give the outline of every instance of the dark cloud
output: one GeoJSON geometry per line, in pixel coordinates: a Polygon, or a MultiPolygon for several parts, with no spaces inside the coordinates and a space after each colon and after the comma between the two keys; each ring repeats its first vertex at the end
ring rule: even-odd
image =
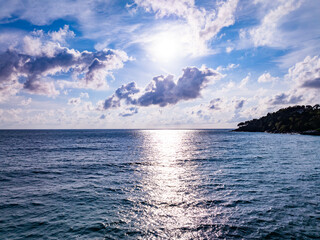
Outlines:
{"type": "Polygon", "coordinates": [[[214,99],[210,101],[209,109],[214,110],[220,110],[221,108],[220,106],[222,102],[221,98],[218,98],[214,99]]]}
{"type": "Polygon", "coordinates": [[[179,78],[177,83],[174,82],[174,77],[171,75],[166,76],[168,77],[160,76],[153,78],[153,80],[145,90],[145,92],[138,100],[138,104],[141,106],[159,105],[161,108],[169,104],[175,104],[182,100],[187,100],[194,99],[200,97],[202,89],[206,87],[211,78],[216,80],[221,78],[221,74],[214,70],[206,68],[204,69],[199,69],[195,67],[188,67],[183,70],[183,75],[179,78]]]}
{"type": "Polygon", "coordinates": [[[116,90],[115,95],[117,97],[120,99],[127,99],[125,100],[129,103],[131,103],[135,101],[130,97],[133,95],[140,92],[140,91],[137,87],[135,82],[132,82],[126,85],[123,85],[119,88],[116,90]]]}
{"type": "Polygon", "coordinates": [[[79,98],[72,98],[68,100],[68,104],[73,105],[79,105],[81,103],[81,99],[79,98]]]}
{"type": "Polygon", "coordinates": [[[302,87],[311,88],[319,88],[320,90],[320,78],[316,78],[312,80],[308,80],[303,83],[302,87]]]}
{"type": "MultiPolygon", "coordinates": [[[[71,86],[81,88],[99,89],[107,87],[106,78],[108,75],[112,75],[112,70],[118,69],[123,67],[123,63],[130,60],[125,52],[116,50],[106,49],[94,52],[85,51],[81,52],[61,46],[65,43],[67,37],[74,37],[74,32],[70,31],[68,25],[56,32],[45,33],[41,30],[34,31],[22,38],[19,44],[10,47],[4,52],[0,52],[0,89],[6,89],[13,94],[22,89],[34,94],[40,94],[50,96],[54,96],[59,94],[51,77],[61,73],[72,73],[73,78],[78,80],[71,86]]],[[[65,81],[66,83],[60,87],[62,88],[72,82],[65,81]]],[[[0,98],[4,96],[3,91],[0,90],[0,98]]]]}
{"type": "Polygon", "coordinates": [[[242,108],[245,102],[245,100],[238,100],[235,104],[235,109],[237,110],[242,108]]]}
{"type": "Polygon", "coordinates": [[[119,116],[126,117],[132,116],[138,113],[138,108],[135,107],[131,107],[126,109],[127,111],[123,113],[120,113],[119,116]]]}
{"type": "Polygon", "coordinates": [[[120,102],[123,98],[125,100],[126,104],[136,104],[136,100],[135,100],[131,97],[135,94],[140,92],[140,91],[137,87],[135,82],[132,82],[125,85],[123,85],[115,91],[115,92],[112,96],[105,100],[104,105],[104,109],[115,108],[121,107],[120,106],[120,102]]]}
{"type": "Polygon", "coordinates": [[[273,98],[269,100],[269,103],[273,105],[290,104],[296,104],[302,101],[304,96],[300,95],[297,96],[284,93],[280,93],[282,94],[277,95],[273,98]]]}
{"type": "Polygon", "coordinates": [[[64,72],[68,72],[72,70],[76,76],[85,75],[78,79],[79,87],[97,89],[107,84],[105,79],[111,70],[117,69],[122,67],[124,62],[128,60],[127,56],[124,52],[115,50],[105,50],[94,52],[80,52],[70,49],[61,47],[51,56],[44,54],[40,56],[33,56],[17,52],[17,51],[8,50],[0,55],[0,85],[13,83],[21,78],[25,78],[25,82],[23,88],[31,93],[48,95],[50,96],[58,94],[57,90],[55,90],[54,85],[46,80],[47,77],[64,72]]]}
{"type": "Polygon", "coordinates": [[[201,90],[206,87],[210,80],[219,80],[222,76],[220,73],[212,69],[206,68],[187,67],[183,71],[183,75],[178,79],[177,84],[174,80],[174,76],[170,75],[165,77],[161,75],[153,78],[153,79],[144,90],[142,94],[139,97],[133,98],[134,95],[140,92],[135,83],[130,83],[121,87],[109,98],[105,101],[104,106],[105,109],[120,107],[120,101],[125,98],[126,104],[141,106],[159,105],[160,107],[164,107],[170,104],[175,104],[183,100],[188,100],[195,99],[201,96],[201,90]]]}

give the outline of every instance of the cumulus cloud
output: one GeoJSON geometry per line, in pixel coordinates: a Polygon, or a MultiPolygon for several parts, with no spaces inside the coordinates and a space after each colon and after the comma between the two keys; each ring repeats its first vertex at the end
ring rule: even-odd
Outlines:
{"type": "Polygon", "coordinates": [[[59,29],[59,31],[48,32],[50,33],[48,34],[54,42],[56,42],[65,43],[67,38],[71,38],[75,37],[75,33],[74,32],[69,30],[69,26],[67,25],[63,26],[65,27],[59,29]]]}
{"type": "Polygon", "coordinates": [[[269,103],[273,105],[285,105],[296,104],[300,103],[303,99],[303,96],[301,95],[296,96],[292,94],[291,94],[282,93],[275,96],[269,100],[269,103]]]}
{"type": "Polygon", "coordinates": [[[320,60],[319,56],[316,56],[312,57],[308,56],[302,61],[297,63],[292,67],[290,68],[286,77],[288,80],[294,82],[298,87],[320,89],[320,60]]]}
{"type": "Polygon", "coordinates": [[[130,59],[125,52],[117,50],[108,49],[104,49],[100,51],[92,52],[86,51],[80,52],[76,50],[61,46],[60,41],[63,41],[64,37],[71,34],[67,26],[58,31],[56,35],[52,31],[49,36],[41,31],[37,31],[23,38],[22,47],[17,49],[10,49],[0,54],[0,94],[3,89],[10,89],[11,93],[16,93],[19,89],[24,89],[30,93],[51,96],[57,96],[59,93],[55,88],[54,82],[48,78],[61,73],[66,73],[71,71],[76,82],[77,87],[83,88],[102,89],[107,88],[106,77],[112,74],[112,70],[122,68],[124,63],[130,59]],[[24,79],[24,85],[18,84],[24,79]],[[52,41],[57,38],[59,41],[52,41]]]}
{"type": "Polygon", "coordinates": [[[291,85],[291,89],[286,92],[281,93],[273,97],[268,102],[273,105],[279,105],[297,104],[303,102],[305,102],[309,104],[313,103],[317,103],[320,99],[319,100],[320,92],[320,60],[319,56],[312,57],[308,56],[302,61],[297,63],[288,70],[288,74],[285,75],[285,78],[290,85],[291,85]]]}
{"type": "Polygon", "coordinates": [[[55,97],[55,96],[59,95],[60,92],[57,90],[56,89],[53,81],[41,79],[36,76],[34,78],[30,78],[29,80],[24,83],[24,89],[28,92],[33,94],[44,95],[51,97],[55,97]]]}
{"type": "Polygon", "coordinates": [[[183,70],[183,74],[175,83],[173,75],[154,77],[152,81],[147,86],[143,91],[139,90],[134,82],[124,85],[117,89],[112,96],[105,100],[104,105],[104,109],[116,108],[120,107],[121,100],[125,100],[125,103],[129,105],[143,106],[145,107],[153,105],[157,105],[163,107],[176,104],[181,101],[195,99],[201,96],[201,91],[211,82],[219,80],[222,76],[220,73],[212,69],[203,67],[199,69],[195,67],[188,67],[183,70]]]}
{"type": "Polygon", "coordinates": [[[272,77],[270,73],[267,73],[269,72],[263,74],[258,78],[258,82],[260,83],[264,83],[273,82],[277,80],[279,78],[273,77],[272,77]]]}
{"type": "Polygon", "coordinates": [[[103,108],[105,109],[116,108],[120,107],[120,102],[123,98],[125,100],[126,104],[135,104],[136,102],[137,101],[133,99],[133,95],[140,92],[140,91],[137,87],[135,82],[131,82],[131,83],[124,85],[117,89],[113,95],[104,101],[103,108]]]}

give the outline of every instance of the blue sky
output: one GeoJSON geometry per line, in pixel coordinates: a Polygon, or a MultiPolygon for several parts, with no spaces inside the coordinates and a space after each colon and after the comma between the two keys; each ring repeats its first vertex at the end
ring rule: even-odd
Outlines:
{"type": "Polygon", "coordinates": [[[204,0],[200,1],[190,0],[101,0],[91,1],[69,0],[43,1],[0,1],[1,6],[0,13],[0,128],[178,128],[233,128],[241,121],[259,117],[267,113],[290,105],[319,103],[320,79],[320,3],[314,0],[282,0],[268,1],[226,0],[222,1],[204,0]]]}

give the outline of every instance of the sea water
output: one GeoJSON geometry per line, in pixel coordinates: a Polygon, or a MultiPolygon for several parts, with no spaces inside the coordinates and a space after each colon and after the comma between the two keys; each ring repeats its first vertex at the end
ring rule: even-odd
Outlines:
{"type": "Polygon", "coordinates": [[[0,135],[0,239],[258,239],[320,239],[320,137],[316,136],[231,132],[227,130],[1,130],[0,135]]]}

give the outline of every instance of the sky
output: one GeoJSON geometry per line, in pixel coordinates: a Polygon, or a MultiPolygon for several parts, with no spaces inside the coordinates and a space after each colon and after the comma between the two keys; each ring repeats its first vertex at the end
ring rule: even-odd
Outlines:
{"type": "Polygon", "coordinates": [[[295,105],[312,105],[320,103],[320,5],[318,0],[198,0],[57,0],[53,1],[39,0],[0,0],[0,129],[86,129],[215,128],[235,128],[239,122],[256,118],[284,107],[295,105]]]}

